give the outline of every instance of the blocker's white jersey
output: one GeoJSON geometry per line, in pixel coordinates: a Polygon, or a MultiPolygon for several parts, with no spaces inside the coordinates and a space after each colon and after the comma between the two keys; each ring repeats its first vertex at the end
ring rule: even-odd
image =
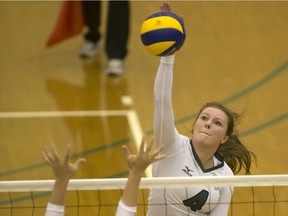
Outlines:
{"type": "Polygon", "coordinates": [[[116,214],[115,216],[135,216],[137,209],[136,205],[135,207],[133,207],[125,205],[123,201],[121,200],[123,199],[121,199],[118,204],[118,205],[117,209],[116,214]]]}
{"type": "MultiPolygon", "coordinates": [[[[136,206],[134,207],[129,206],[125,205],[121,198],[118,204],[117,210],[115,216],[135,216],[137,208],[136,206]]],[[[64,216],[64,206],[48,203],[46,210],[45,216],[64,216]]],[[[93,212],[92,211],[90,215],[93,215],[97,215],[95,214],[97,213],[93,214],[93,212]]]]}
{"type": "Polygon", "coordinates": [[[61,205],[57,205],[50,203],[48,203],[45,214],[45,216],[64,216],[64,209],[65,207],[61,205]]]}
{"type": "MultiPolygon", "coordinates": [[[[162,57],[157,73],[154,88],[154,103],[155,107],[154,118],[154,135],[156,148],[161,144],[165,146],[163,150],[167,157],[153,164],[152,172],[154,177],[171,177],[216,176],[222,176],[233,175],[232,171],[224,161],[223,157],[217,153],[214,156],[214,167],[205,170],[200,161],[191,141],[188,137],[179,134],[174,124],[174,117],[172,105],[172,89],[174,56],[162,57]]],[[[147,215],[152,216],[181,216],[198,215],[223,216],[227,215],[230,201],[232,196],[233,187],[199,187],[167,189],[162,188],[158,189],[151,189],[149,199],[149,209],[147,215]]]]}

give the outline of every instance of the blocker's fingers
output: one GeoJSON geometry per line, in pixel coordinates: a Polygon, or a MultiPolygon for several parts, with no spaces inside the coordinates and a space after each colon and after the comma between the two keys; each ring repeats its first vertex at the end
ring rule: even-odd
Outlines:
{"type": "Polygon", "coordinates": [[[55,144],[53,143],[52,142],[51,149],[52,155],[54,160],[58,160],[59,159],[55,144]]]}
{"type": "Polygon", "coordinates": [[[87,159],[82,158],[80,159],[78,159],[75,163],[76,169],[78,169],[81,165],[82,164],[87,161],[85,160],[87,159]]]}
{"type": "Polygon", "coordinates": [[[45,161],[49,164],[51,163],[52,160],[53,162],[53,158],[51,158],[48,148],[49,147],[44,147],[44,149],[42,153],[43,156],[45,161]]]}
{"type": "Polygon", "coordinates": [[[49,165],[51,160],[50,158],[48,153],[47,155],[47,150],[44,149],[44,151],[42,153],[44,159],[49,165]]]}
{"type": "Polygon", "coordinates": [[[143,153],[145,151],[145,147],[146,137],[144,136],[143,135],[141,141],[140,146],[139,153],[143,153]]]}
{"type": "Polygon", "coordinates": [[[147,145],[146,150],[147,154],[148,153],[150,152],[152,147],[154,143],[154,142],[153,138],[147,145]]]}
{"type": "Polygon", "coordinates": [[[158,149],[157,148],[153,154],[152,153],[153,157],[154,157],[160,154],[160,153],[164,147],[164,145],[161,145],[158,149]]]}
{"type": "Polygon", "coordinates": [[[129,146],[123,145],[122,148],[124,152],[126,159],[128,159],[128,158],[131,154],[130,149],[127,147],[129,146]]]}
{"type": "Polygon", "coordinates": [[[158,155],[154,157],[154,161],[152,162],[154,162],[164,159],[162,158],[166,158],[166,155],[165,154],[161,154],[159,155],[158,155]]]}
{"type": "Polygon", "coordinates": [[[71,156],[72,147],[70,143],[69,145],[68,143],[65,156],[65,162],[68,162],[70,160],[71,156]]]}

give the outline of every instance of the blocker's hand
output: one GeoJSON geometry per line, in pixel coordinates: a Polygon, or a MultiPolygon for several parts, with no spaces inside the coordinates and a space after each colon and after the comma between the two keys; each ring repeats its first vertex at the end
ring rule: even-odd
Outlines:
{"type": "Polygon", "coordinates": [[[78,159],[75,163],[71,163],[70,161],[71,153],[71,145],[67,145],[66,153],[64,157],[59,157],[56,149],[55,145],[52,144],[50,149],[47,147],[45,147],[43,152],[42,153],[44,158],[48,165],[52,168],[55,178],[56,181],[61,181],[59,182],[67,181],[76,173],[82,163],[86,161],[84,158],[78,159]]]}
{"type": "Polygon", "coordinates": [[[122,146],[124,150],[126,158],[127,163],[131,171],[138,174],[142,174],[149,165],[153,163],[166,157],[165,155],[160,153],[164,146],[161,146],[153,152],[151,152],[152,147],[154,143],[154,140],[153,140],[147,144],[146,142],[146,138],[142,137],[140,148],[138,153],[133,155],[127,146],[122,146]]]}

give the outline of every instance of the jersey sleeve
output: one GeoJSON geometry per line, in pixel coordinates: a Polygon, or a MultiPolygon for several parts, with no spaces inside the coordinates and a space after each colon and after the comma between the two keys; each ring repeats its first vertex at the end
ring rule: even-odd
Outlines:
{"type": "Polygon", "coordinates": [[[118,205],[117,209],[116,214],[115,216],[135,216],[137,210],[136,206],[134,207],[129,206],[125,205],[125,203],[121,200],[123,199],[121,199],[118,204],[118,205]]]}
{"type": "Polygon", "coordinates": [[[161,57],[160,64],[156,76],[154,86],[154,136],[155,146],[164,145],[164,152],[168,154],[172,146],[172,145],[176,143],[176,139],[177,131],[174,124],[174,116],[172,104],[172,94],[173,72],[174,60],[175,56],[161,57]]]}
{"type": "Polygon", "coordinates": [[[64,216],[64,206],[57,205],[50,203],[48,203],[45,214],[45,216],[64,216]]]}

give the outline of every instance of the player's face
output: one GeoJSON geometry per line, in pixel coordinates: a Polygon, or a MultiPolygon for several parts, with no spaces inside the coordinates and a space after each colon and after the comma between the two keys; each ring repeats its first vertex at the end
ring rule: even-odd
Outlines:
{"type": "Polygon", "coordinates": [[[228,125],[228,118],[226,114],[221,110],[217,108],[211,107],[207,107],[201,112],[194,125],[193,134],[193,143],[204,144],[212,147],[218,148],[219,145],[225,142],[229,138],[226,134],[227,129],[228,125]]]}

